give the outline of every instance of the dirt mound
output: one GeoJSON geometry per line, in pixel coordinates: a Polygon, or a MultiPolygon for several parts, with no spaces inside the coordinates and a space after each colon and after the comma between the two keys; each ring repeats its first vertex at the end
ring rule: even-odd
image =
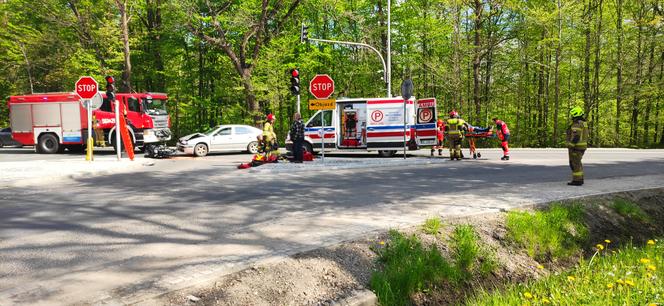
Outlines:
{"type": "MultiPolygon", "coordinates": [[[[415,305],[435,305],[458,304],[473,294],[476,288],[495,290],[510,284],[540,278],[549,274],[565,270],[575,265],[580,257],[592,255],[596,243],[609,239],[614,247],[630,242],[641,243],[654,237],[664,236],[664,189],[649,190],[598,196],[563,202],[563,205],[577,203],[584,207],[583,221],[590,231],[581,251],[565,258],[536,261],[528,255],[524,249],[514,245],[507,237],[506,214],[502,213],[476,216],[445,221],[437,233],[426,234],[420,226],[402,230],[406,234],[414,234],[427,246],[435,245],[444,256],[450,257],[450,238],[456,225],[467,224],[473,225],[482,242],[494,251],[499,268],[485,277],[474,277],[459,287],[441,283],[426,293],[418,293],[410,298],[415,305]],[[614,205],[616,199],[622,199],[636,204],[645,213],[645,217],[626,216],[618,213],[614,205]]],[[[377,268],[375,250],[383,246],[387,237],[386,233],[331,247],[300,254],[276,263],[257,266],[221,278],[214,286],[193,288],[170,294],[159,302],[174,305],[192,304],[201,305],[331,305],[357,291],[368,287],[372,272],[377,268]]],[[[530,208],[535,211],[547,205],[530,208]]]]}

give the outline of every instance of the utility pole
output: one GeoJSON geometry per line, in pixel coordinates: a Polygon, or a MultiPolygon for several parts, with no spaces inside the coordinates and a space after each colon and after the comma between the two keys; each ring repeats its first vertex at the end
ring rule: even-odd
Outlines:
{"type": "Polygon", "coordinates": [[[387,56],[387,76],[386,80],[387,84],[387,98],[392,97],[391,92],[391,0],[387,0],[387,56]]]}

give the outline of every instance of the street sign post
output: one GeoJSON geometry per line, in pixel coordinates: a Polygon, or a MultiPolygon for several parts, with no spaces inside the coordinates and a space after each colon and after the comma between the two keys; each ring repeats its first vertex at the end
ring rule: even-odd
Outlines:
{"type": "MultiPolygon", "coordinates": [[[[326,100],[334,93],[334,80],[326,74],[318,74],[310,80],[309,92],[319,100],[309,100],[309,108],[312,110],[326,110],[335,109],[335,99],[326,100]]],[[[324,113],[321,113],[321,119],[322,125],[320,133],[321,139],[322,162],[324,162],[325,153],[325,123],[324,119],[325,119],[324,113]]]]}
{"type": "MultiPolygon", "coordinates": [[[[83,100],[82,102],[87,109],[88,125],[87,141],[86,142],[87,147],[86,160],[91,162],[93,159],[93,148],[94,144],[92,136],[92,110],[93,106],[91,101],[98,93],[98,83],[92,77],[88,76],[84,76],[79,78],[75,85],[75,91],[78,96],[83,100]]],[[[98,108],[101,104],[99,103],[98,108]]]]}
{"type": "Polygon", "coordinates": [[[401,87],[401,93],[402,97],[404,100],[403,108],[404,120],[404,134],[403,132],[404,138],[404,148],[403,146],[404,154],[403,156],[405,160],[406,158],[406,129],[407,121],[406,104],[408,100],[412,97],[413,91],[413,83],[411,79],[407,79],[402,82],[401,87]]]}
{"type": "Polygon", "coordinates": [[[326,74],[319,74],[311,79],[309,89],[310,93],[317,99],[326,99],[330,97],[334,91],[334,83],[333,79],[326,74]]]}

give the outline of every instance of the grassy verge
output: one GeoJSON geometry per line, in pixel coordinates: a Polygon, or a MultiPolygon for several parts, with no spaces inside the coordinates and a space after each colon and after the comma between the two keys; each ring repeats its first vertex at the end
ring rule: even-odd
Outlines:
{"type": "Polygon", "coordinates": [[[639,247],[628,246],[621,249],[613,250],[608,242],[598,244],[596,254],[588,261],[582,261],[577,268],[564,274],[554,275],[540,281],[515,285],[501,292],[493,293],[483,293],[468,301],[466,305],[545,305],[549,304],[558,305],[664,305],[664,242],[651,240],[645,246],[639,247]]]}
{"type": "MultiPolygon", "coordinates": [[[[436,284],[447,283],[456,286],[469,280],[474,275],[485,275],[493,271],[497,265],[492,251],[483,245],[473,226],[469,225],[463,225],[456,227],[450,239],[451,251],[451,258],[447,260],[435,246],[425,247],[416,235],[406,236],[398,231],[389,231],[389,242],[384,245],[380,244],[374,251],[379,255],[378,260],[382,269],[373,273],[370,282],[370,286],[377,296],[381,305],[409,305],[411,301],[411,295],[416,292],[426,292],[436,284]]],[[[424,225],[423,230],[427,232],[438,233],[439,224],[434,226],[424,225]]]]}
{"type": "Polygon", "coordinates": [[[568,205],[554,204],[549,209],[532,213],[528,212],[513,211],[508,213],[506,219],[506,223],[508,234],[508,238],[519,246],[525,248],[529,256],[541,261],[556,258],[570,256],[579,250],[581,244],[586,238],[588,234],[588,229],[583,223],[583,207],[580,205],[568,205]]]}
{"type": "Polygon", "coordinates": [[[614,200],[611,206],[615,212],[622,216],[626,218],[634,219],[644,223],[649,221],[649,219],[645,212],[636,204],[627,200],[618,198],[614,200]]]}

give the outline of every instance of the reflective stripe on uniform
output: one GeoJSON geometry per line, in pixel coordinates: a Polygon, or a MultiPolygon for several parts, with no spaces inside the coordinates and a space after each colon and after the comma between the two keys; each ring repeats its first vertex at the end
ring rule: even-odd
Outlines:
{"type": "Polygon", "coordinates": [[[583,171],[579,171],[581,172],[573,172],[572,175],[575,176],[582,176],[584,175],[583,171]]]}

